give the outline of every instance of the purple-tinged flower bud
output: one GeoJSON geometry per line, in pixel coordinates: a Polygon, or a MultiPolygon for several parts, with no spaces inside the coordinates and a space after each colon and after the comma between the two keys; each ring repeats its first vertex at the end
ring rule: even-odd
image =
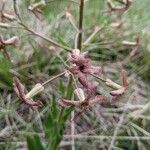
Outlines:
{"type": "Polygon", "coordinates": [[[112,91],[109,93],[113,96],[119,96],[123,94],[124,94],[124,93],[126,89],[123,87],[117,90],[112,91]]]}
{"type": "Polygon", "coordinates": [[[4,28],[8,28],[12,26],[11,25],[7,23],[4,23],[0,22],[0,27],[4,28]]]}
{"type": "Polygon", "coordinates": [[[28,9],[32,11],[33,10],[46,6],[45,0],[42,0],[40,1],[30,5],[28,8],[28,9]]]}
{"type": "Polygon", "coordinates": [[[123,87],[127,88],[128,86],[127,76],[127,72],[123,69],[122,68],[121,73],[122,81],[123,87]]]}
{"type": "Polygon", "coordinates": [[[9,39],[2,42],[6,45],[12,45],[16,47],[19,47],[20,41],[18,37],[19,36],[14,36],[9,39]]]}
{"type": "Polygon", "coordinates": [[[81,105],[82,103],[83,102],[79,100],[77,101],[70,100],[62,99],[57,102],[63,107],[77,106],[75,107],[77,107],[81,105]]]}
{"type": "Polygon", "coordinates": [[[96,95],[95,97],[89,100],[89,105],[91,105],[95,104],[99,102],[104,102],[107,98],[105,96],[101,95],[96,95]]]}
{"type": "Polygon", "coordinates": [[[16,20],[16,17],[12,15],[5,13],[3,13],[3,17],[4,17],[12,21],[16,20]]]}
{"type": "Polygon", "coordinates": [[[28,91],[27,90],[23,84],[22,84],[18,78],[14,78],[13,81],[14,90],[19,98],[25,103],[33,110],[34,110],[38,108],[43,106],[43,104],[40,100],[34,101],[33,100],[31,97],[27,96],[28,91]]]}
{"type": "Polygon", "coordinates": [[[127,76],[127,72],[123,69],[121,71],[122,85],[122,86],[116,83],[109,79],[107,79],[105,83],[106,83],[106,85],[112,88],[117,89],[110,92],[110,93],[113,97],[113,99],[118,99],[119,97],[120,96],[124,94],[128,86],[127,76]]]}

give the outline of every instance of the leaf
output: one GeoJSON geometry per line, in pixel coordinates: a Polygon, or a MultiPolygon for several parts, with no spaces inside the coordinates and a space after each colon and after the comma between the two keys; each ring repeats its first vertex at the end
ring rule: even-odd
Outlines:
{"type": "Polygon", "coordinates": [[[64,97],[65,89],[65,88],[64,84],[62,80],[61,79],[58,83],[58,88],[61,93],[62,97],[64,97]]]}
{"type": "Polygon", "coordinates": [[[67,99],[71,99],[73,95],[73,89],[74,91],[73,84],[73,78],[71,77],[70,76],[69,80],[66,90],[65,98],[67,99]]]}
{"type": "Polygon", "coordinates": [[[27,136],[27,140],[28,150],[45,150],[45,149],[42,144],[38,135],[33,136],[35,137],[31,137],[27,136]]]}
{"type": "Polygon", "coordinates": [[[12,87],[12,74],[10,72],[11,66],[10,62],[6,59],[4,58],[0,58],[0,84],[2,87],[2,88],[6,86],[8,89],[11,85],[12,87]]]}
{"type": "Polygon", "coordinates": [[[69,107],[71,108],[65,109],[63,117],[63,121],[66,122],[66,121],[70,115],[71,113],[74,109],[74,107],[69,107]]]}
{"type": "Polygon", "coordinates": [[[53,94],[52,98],[52,102],[51,111],[52,117],[53,119],[57,119],[58,110],[57,109],[56,98],[54,94],[53,94]]]}

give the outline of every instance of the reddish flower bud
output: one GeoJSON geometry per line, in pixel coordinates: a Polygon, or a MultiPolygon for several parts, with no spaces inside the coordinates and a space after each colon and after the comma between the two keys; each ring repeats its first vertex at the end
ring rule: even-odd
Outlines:
{"type": "Polygon", "coordinates": [[[127,72],[123,69],[121,71],[122,83],[124,88],[125,86],[127,89],[128,85],[127,76],[127,72]]]}
{"type": "Polygon", "coordinates": [[[63,107],[77,106],[80,106],[82,102],[83,101],[78,100],[80,101],[76,101],[70,100],[62,99],[57,102],[63,107]]]}
{"type": "Polygon", "coordinates": [[[20,40],[19,39],[17,36],[13,36],[13,37],[7,40],[6,40],[2,42],[6,45],[12,45],[16,47],[19,47],[20,40]]]}
{"type": "MultiPolygon", "coordinates": [[[[73,118],[72,117],[71,121],[75,121],[77,118],[78,117],[84,112],[85,108],[95,104],[99,102],[104,102],[102,101],[106,100],[106,97],[102,95],[91,96],[87,95],[89,96],[86,98],[85,97],[82,89],[79,88],[75,90],[75,94],[76,92],[78,96],[79,94],[79,99],[81,100],[73,101],[75,100],[70,100],[62,99],[57,102],[63,107],[70,107],[72,106],[77,107],[81,109],[81,111],[77,112],[73,118]]],[[[97,83],[92,84],[96,87],[97,87],[97,83]]]]}
{"type": "Polygon", "coordinates": [[[95,97],[90,100],[89,101],[89,105],[91,105],[95,104],[99,102],[104,102],[107,98],[105,96],[101,95],[96,95],[95,97]]]}
{"type": "Polygon", "coordinates": [[[109,79],[107,79],[105,83],[106,83],[106,85],[112,88],[113,88],[117,89],[110,92],[110,93],[113,97],[114,95],[113,99],[118,99],[117,96],[120,96],[124,94],[128,86],[127,76],[127,72],[123,69],[121,71],[122,84],[124,84],[122,86],[116,83],[109,79]]]}
{"type": "Polygon", "coordinates": [[[28,92],[25,87],[20,81],[18,78],[14,78],[13,81],[14,90],[19,98],[24,102],[33,110],[37,109],[38,108],[43,106],[43,103],[40,101],[39,100],[35,102],[31,97],[27,96],[28,92]]]}
{"type": "Polygon", "coordinates": [[[119,96],[123,94],[124,94],[124,93],[126,89],[123,87],[117,90],[112,91],[109,93],[113,96],[119,96]]]}
{"type": "Polygon", "coordinates": [[[97,86],[100,84],[98,82],[94,81],[93,83],[89,84],[88,85],[87,91],[88,97],[89,97],[93,96],[96,92],[97,86]]]}
{"type": "Polygon", "coordinates": [[[69,56],[68,56],[70,61],[71,61],[77,65],[77,66],[81,66],[86,63],[89,62],[88,55],[88,53],[87,52],[81,53],[80,52],[78,49],[76,49],[72,52],[74,53],[69,54],[69,56]]]}
{"type": "Polygon", "coordinates": [[[79,81],[83,86],[84,87],[87,89],[88,89],[88,83],[87,76],[81,72],[82,73],[79,73],[78,77],[79,75],[78,79],[79,81]]]}

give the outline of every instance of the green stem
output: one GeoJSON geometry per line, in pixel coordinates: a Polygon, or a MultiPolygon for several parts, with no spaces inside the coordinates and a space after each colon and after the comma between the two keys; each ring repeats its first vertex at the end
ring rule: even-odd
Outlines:
{"type": "Polygon", "coordinates": [[[63,72],[51,78],[43,83],[42,86],[44,86],[50,82],[58,78],[59,77],[63,76],[65,73],[66,72],[63,72]]]}
{"type": "Polygon", "coordinates": [[[48,38],[40,34],[29,28],[24,24],[21,22],[19,24],[24,27],[25,30],[43,39],[48,42],[49,42],[55,46],[56,46],[70,52],[72,52],[72,49],[63,45],[60,44],[50,38],[48,38]]]}
{"type": "Polygon", "coordinates": [[[96,78],[104,82],[106,82],[106,79],[104,79],[100,77],[93,74],[89,74],[96,78]]]}
{"type": "MultiPolygon", "coordinates": [[[[73,94],[69,92],[73,90],[71,90],[72,86],[72,82],[73,80],[71,76],[69,79],[68,85],[66,91],[65,97],[68,99],[70,99],[72,95],[73,94]]],[[[64,110],[66,109],[62,108],[60,112],[60,115],[58,121],[58,122],[61,127],[62,123],[64,114],[64,110]]]]}
{"type": "Polygon", "coordinates": [[[6,49],[5,48],[1,50],[3,50],[3,54],[11,63],[11,59],[6,49]]]}
{"type": "Polygon", "coordinates": [[[77,47],[80,51],[82,48],[82,35],[83,25],[83,21],[84,7],[84,0],[80,0],[80,5],[79,18],[79,33],[78,40],[77,47]]]}

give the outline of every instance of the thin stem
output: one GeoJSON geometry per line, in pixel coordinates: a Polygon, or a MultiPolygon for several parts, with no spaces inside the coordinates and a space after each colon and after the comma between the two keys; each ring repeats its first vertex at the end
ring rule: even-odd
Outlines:
{"type": "Polygon", "coordinates": [[[13,5],[15,13],[18,17],[19,20],[18,23],[19,24],[23,27],[24,27],[24,29],[33,34],[47,41],[56,46],[60,48],[62,48],[70,52],[72,51],[72,49],[68,47],[62,45],[53,40],[42,35],[29,28],[28,26],[24,24],[20,16],[19,12],[17,8],[16,0],[13,0],[13,5]]]}
{"type": "Polygon", "coordinates": [[[83,20],[84,6],[84,0],[80,0],[80,5],[79,18],[79,31],[78,42],[77,47],[80,51],[82,48],[82,36],[83,24],[83,20]]]}
{"type": "Polygon", "coordinates": [[[96,78],[104,82],[106,82],[106,80],[100,77],[93,74],[89,74],[96,78]]]}
{"type": "MultiPolygon", "coordinates": [[[[74,138],[77,139],[91,139],[91,140],[95,139],[102,140],[107,139],[111,139],[114,137],[112,136],[106,136],[100,135],[96,136],[92,136],[77,134],[79,135],[74,135],[74,138]]],[[[137,137],[136,136],[116,136],[116,139],[119,140],[125,140],[129,141],[133,140],[137,140],[137,137]]],[[[142,140],[148,140],[149,142],[150,138],[149,136],[138,136],[139,139],[142,140]]],[[[64,137],[65,139],[69,139],[72,138],[72,135],[65,135],[64,137]]]]}
{"type": "Polygon", "coordinates": [[[1,50],[3,50],[3,55],[11,62],[10,56],[9,55],[6,49],[5,48],[1,50]]]}
{"type": "Polygon", "coordinates": [[[59,77],[63,76],[66,72],[63,72],[51,78],[42,84],[42,86],[44,86],[50,82],[58,78],[59,77]]]}
{"type": "Polygon", "coordinates": [[[95,35],[103,29],[103,27],[95,27],[95,28],[93,32],[83,44],[84,46],[88,44],[89,42],[90,44],[90,42],[95,36],[95,35]]]}
{"type": "MultiPolygon", "coordinates": [[[[71,98],[70,93],[70,92],[72,85],[72,81],[73,83],[72,77],[70,77],[68,83],[67,89],[66,90],[65,97],[69,99],[71,98]]],[[[63,117],[65,109],[65,108],[62,107],[60,113],[58,120],[58,122],[60,126],[62,125],[63,117]]],[[[72,96],[72,93],[71,94],[72,96]]]]}
{"type": "Polygon", "coordinates": [[[70,12],[66,12],[66,16],[68,19],[70,23],[77,32],[79,32],[79,30],[76,24],[76,22],[74,18],[70,12]]]}
{"type": "Polygon", "coordinates": [[[115,0],[118,2],[122,4],[126,4],[126,3],[120,0],[115,0]]]}
{"type": "Polygon", "coordinates": [[[26,25],[21,22],[19,24],[24,27],[24,29],[33,34],[47,41],[56,46],[60,48],[62,48],[70,52],[72,52],[72,49],[68,47],[62,45],[53,40],[42,35],[36,32],[31,29],[29,29],[26,25]]]}
{"type": "Polygon", "coordinates": [[[60,114],[58,120],[59,125],[61,126],[62,125],[62,121],[61,123],[64,111],[64,108],[61,108],[60,114]]]}

